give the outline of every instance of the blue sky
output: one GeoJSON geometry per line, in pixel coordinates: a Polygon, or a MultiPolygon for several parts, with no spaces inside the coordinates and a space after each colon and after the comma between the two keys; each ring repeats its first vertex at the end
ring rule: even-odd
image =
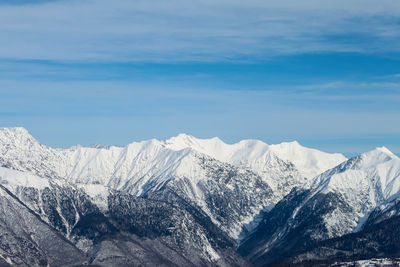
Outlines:
{"type": "Polygon", "coordinates": [[[304,145],[324,150],[352,155],[383,145],[400,154],[400,2],[384,0],[379,2],[366,0],[342,1],[260,1],[212,0],[192,1],[72,0],[44,1],[24,0],[20,1],[0,0],[0,126],[24,126],[42,143],[53,146],[66,147],[79,143],[85,145],[96,143],[121,145],[137,140],[153,138],[164,139],[182,132],[201,137],[217,136],[230,143],[249,138],[257,138],[269,143],[297,140],[304,145]]]}

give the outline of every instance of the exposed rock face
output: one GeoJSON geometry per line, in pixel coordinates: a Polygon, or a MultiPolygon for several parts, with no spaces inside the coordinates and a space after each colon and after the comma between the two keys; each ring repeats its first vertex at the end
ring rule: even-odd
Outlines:
{"type": "Polygon", "coordinates": [[[303,147],[296,142],[271,145],[255,140],[246,140],[230,145],[216,138],[202,140],[183,134],[165,141],[152,140],[129,144],[125,147],[105,146],[84,147],[78,146],[67,149],[55,149],[42,145],[23,128],[0,128],[0,204],[2,208],[0,224],[0,264],[51,266],[70,266],[90,264],[105,266],[240,266],[278,264],[323,264],[376,257],[399,257],[398,237],[400,206],[400,159],[385,148],[379,148],[348,160],[340,154],[330,154],[303,147]]]}
{"type": "MultiPolygon", "coordinates": [[[[108,266],[118,266],[125,264],[136,266],[152,266],[156,265],[173,266],[199,266],[230,265],[245,266],[249,264],[235,252],[236,242],[217,227],[201,209],[191,205],[184,200],[176,201],[172,204],[164,201],[134,196],[128,193],[109,189],[99,185],[96,192],[101,194],[104,198],[101,203],[106,203],[106,207],[96,205],[100,200],[89,196],[84,190],[86,186],[78,187],[61,180],[55,182],[51,179],[32,176],[27,184],[14,184],[26,174],[17,171],[0,168],[0,173],[8,180],[2,180],[3,184],[15,193],[13,200],[24,208],[34,218],[47,227],[46,232],[37,232],[41,236],[47,236],[49,231],[57,234],[58,238],[67,243],[81,258],[81,262],[86,262],[108,266]]],[[[43,250],[41,242],[37,247],[38,253],[32,256],[37,258],[27,259],[26,263],[35,262],[39,265],[46,265],[50,261],[39,252],[43,250]]],[[[18,242],[14,242],[17,249],[23,251],[24,246],[18,248],[18,242]]],[[[10,224],[10,231],[15,231],[14,225],[10,224]]],[[[60,255],[64,247],[58,245],[60,255]]],[[[12,264],[20,264],[11,258],[12,264]]]]}
{"type": "MultiPolygon", "coordinates": [[[[255,231],[241,244],[239,251],[252,262],[258,265],[277,263],[290,258],[300,250],[304,251],[319,244],[323,241],[344,236],[353,232],[362,231],[370,238],[370,242],[374,242],[370,233],[370,229],[380,222],[391,224],[387,219],[399,215],[400,163],[400,159],[384,148],[379,148],[353,158],[318,176],[302,189],[294,189],[274,207],[271,211],[263,213],[263,218],[255,231]]],[[[311,256],[304,257],[308,260],[324,259],[323,252],[321,255],[313,254],[315,258],[311,256]]],[[[326,258],[333,258],[328,252],[326,258]]],[[[390,232],[382,235],[391,235],[390,232]]]]}
{"type": "MultiPolygon", "coordinates": [[[[174,189],[183,198],[202,210],[225,232],[233,238],[237,239],[244,225],[250,222],[264,207],[276,202],[293,186],[300,185],[306,180],[292,164],[278,158],[266,144],[253,140],[243,141],[234,145],[228,145],[217,139],[202,140],[186,135],[181,135],[166,141],[152,140],[129,144],[125,147],[83,147],[79,146],[68,149],[55,149],[41,145],[24,128],[0,128],[0,162],[1,166],[52,180],[65,180],[70,183],[82,186],[102,185],[112,189],[129,193],[135,196],[145,196],[160,192],[166,188],[174,189]]],[[[333,162],[341,160],[341,156],[327,154],[325,162],[333,162]]],[[[52,220],[75,219],[73,214],[63,218],[49,218],[52,220]]],[[[46,194],[45,200],[54,196],[46,194]]],[[[59,229],[67,232],[69,229],[59,229]]]]}
{"type": "Polygon", "coordinates": [[[23,266],[44,266],[48,265],[55,266],[70,266],[85,263],[87,260],[83,252],[78,249],[62,235],[49,225],[43,221],[33,212],[20,201],[10,192],[2,186],[0,186],[0,254],[4,264],[23,266]]]}

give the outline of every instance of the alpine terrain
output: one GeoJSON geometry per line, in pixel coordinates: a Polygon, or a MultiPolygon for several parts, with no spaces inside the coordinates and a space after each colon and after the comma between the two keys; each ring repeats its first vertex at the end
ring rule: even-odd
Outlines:
{"type": "Polygon", "coordinates": [[[332,154],[304,147],[296,142],[269,145],[257,140],[244,140],[234,144],[226,144],[218,138],[199,139],[187,134],[181,134],[164,141],[152,140],[131,143],[124,147],[95,145],[90,147],[76,146],[66,149],[52,148],[41,144],[23,128],[0,128],[0,264],[6,266],[77,266],[81,265],[114,266],[257,266],[277,264],[334,264],[377,258],[390,260],[400,256],[400,226],[400,159],[383,146],[348,160],[341,154],[332,154]]]}

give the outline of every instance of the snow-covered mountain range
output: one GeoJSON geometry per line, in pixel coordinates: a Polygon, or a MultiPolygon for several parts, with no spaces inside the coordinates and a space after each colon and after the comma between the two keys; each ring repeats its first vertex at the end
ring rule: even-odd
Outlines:
{"type": "MultiPolygon", "coordinates": [[[[307,247],[312,243],[328,240],[356,232],[364,233],[367,228],[396,216],[400,213],[400,162],[399,158],[385,148],[379,148],[348,160],[341,154],[332,154],[304,147],[297,142],[288,142],[272,145],[256,140],[244,140],[234,144],[227,144],[218,138],[199,139],[187,134],[181,134],[164,141],[153,139],[129,144],[124,147],[110,146],[76,146],[66,149],[52,148],[41,144],[23,128],[0,128],[0,183],[9,194],[29,212],[75,247],[79,253],[73,256],[82,263],[92,263],[110,266],[128,262],[132,265],[171,265],[178,266],[201,265],[242,266],[251,264],[234,251],[239,243],[239,252],[252,263],[261,265],[279,261],[283,257],[294,254],[293,247],[307,247]],[[140,251],[141,257],[132,256],[133,251],[140,251]]],[[[0,257],[6,262],[18,262],[18,255],[0,246],[0,257]]],[[[52,258],[43,254],[37,261],[52,262],[52,258]]]]}
{"type": "MultiPolygon", "coordinates": [[[[301,188],[297,188],[293,190],[269,212],[264,214],[264,219],[242,245],[240,249],[249,257],[258,262],[273,261],[277,256],[286,257],[292,253],[293,248],[299,246],[300,243],[309,245],[314,242],[339,237],[354,232],[358,232],[364,229],[367,221],[369,225],[382,221],[374,219],[378,215],[377,210],[381,211],[396,206],[400,198],[400,159],[386,148],[381,147],[352,158],[317,176],[301,188]]],[[[393,211],[386,219],[397,214],[393,211]]]]}
{"type": "Polygon", "coordinates": [[[303,147],[296,142],[270,146],[258,140],[245,140],[235,144],[226,144],[218,138],[206,139],[202,140],[186,134],[181,134],[165,141],[151,140],[132,143],[124,147],[97,148],[77,146],[67,149],[55,149],[42,145],[23,128],[5,128],[0,131],[0,151],[2,155],[0,162],[3,166],[33,174],[42,177],[62,178],[74,184],[99,184],[117,190],[121,190],[136,196],[142,196],[159,190],[165,186],[179,183],[183,194],[203,209],[215,222],[224,224],[213,215],[206,198],[209,191],[204,190],[205,184],[216,182],[212,174],[223,168],[226,173],[232,172],[247,178],[253,176],[253,179],[237,179],[229,183],[219,184],[230,192],[235,192],[235,187],[241,188],[244,197],[260,194],[249,202],[249,211],[224,229],[233,237],[237,239],[243,224],[248,223],[264,207],[276,202],[289,192],[294,186],[301,186],[313,176],[335,166],[346,159],[343,155],[326,153],[303,147]],[[312,164],[313,168],[306,168],[312,164]]]}
{"type": "Polygon", "coordinates": [[[130,193],[137,195],[143,194],[146,182],[157,180],[158,185],[164,183],[169,176],[183,176],[194,177],[203,175],[192,163],[196,154],[204,154],[216,160],[254,171],[258,174],[275,189],[283,181],[269,173],[272,168],[280,168],[276,165],[293,165],[296,175],[292,178],[298,183],[303,183],[304,179],[311,178],[337,165],[347,159],[341,154],[331,154],[303,147],[296,142],[273,145],[268,145],[258,140],[244,140],[235,144],[226,144],[218,138],[204,139],[198,139],[185,133],[164,141],[159,141],[155,139],[139,142],[134,142],[124,147],[115,147],[101,148],[76,146],[68,149],[55,149],[42,145],[23,128],[2,128],[0,132],[1,151],[3,164],[10,164],[10,167],[46,176],[56,175],[77,183],[94,184],[98,183],[120,189],[130,187],[130,193]]]}

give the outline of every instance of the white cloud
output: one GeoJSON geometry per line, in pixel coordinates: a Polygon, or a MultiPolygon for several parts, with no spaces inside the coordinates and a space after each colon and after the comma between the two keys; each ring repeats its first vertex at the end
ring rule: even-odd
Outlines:
{"type": "Polygon", "coordinates": [[[265,58],[276,55],[311,52],[387,52],[400,50],[396,44],[400,41],[400,26],[394,22],[400,18],[400,2],[387,0],[377,2],[372,0],[334,1],[324,1],[308,0],[302,1],[218,0],[189,1],[175,0],[163,1],[93,0],[75,1],[64,1],[48,2],[38,5],[24,5],[0,6],[0,58],[109,61],[159,61],[163,62],[186,61],[213,61],[239,59],[243,60],[265,58]]]}

